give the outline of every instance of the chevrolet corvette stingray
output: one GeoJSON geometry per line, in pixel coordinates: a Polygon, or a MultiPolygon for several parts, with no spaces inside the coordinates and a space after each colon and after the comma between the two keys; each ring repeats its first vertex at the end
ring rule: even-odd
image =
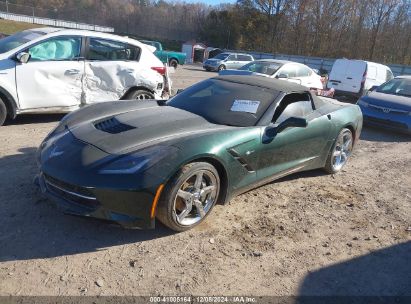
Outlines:
{"type": "Polygon", "coordinates": [[[36,180],[43,192],[57,202],[66,213],[76,215],[103,219],[115,222],[125,227],[154,228],[156,219],[175,231],[184,231],[201,223],[216,204],[225,204],[234,196],[289,174],[296,172],[321,168],[332,174],[339,172],[347,162],[360,135],[363,119],[358,105],[344,104],[332,99],[316,97],[307,88],[297,84],[255,76],[220,76],[202,81],[186,89],[168,101],[121,101],[102,103],[88,106],[65,116],[60,123],[45,139],[38,149],[39,173],[36,180]]]}

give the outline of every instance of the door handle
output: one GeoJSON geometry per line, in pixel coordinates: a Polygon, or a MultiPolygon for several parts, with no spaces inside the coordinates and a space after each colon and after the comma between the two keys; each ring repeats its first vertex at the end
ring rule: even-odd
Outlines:
{"type": "Polygon", "coordinates": [[[124,71],[127,73],[131,74],[135,72],[135,70],[133,69],[125,69],[124,71]]]}
{"type": "Polygon", "coordinates": [[[69,69],[71,70],[66,70],[65,74],[68,75],[76,75],[80,73],[80,70],[74,69],[69,69]]]}

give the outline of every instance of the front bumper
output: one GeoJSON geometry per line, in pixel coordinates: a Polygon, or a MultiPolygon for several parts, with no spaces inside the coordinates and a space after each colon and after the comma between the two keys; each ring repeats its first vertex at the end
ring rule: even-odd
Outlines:
{"type": "Polygon", "coordinates": [[[361,110],[363,114],[364,124],[367,125],[397,132],[411,135],[411,117],[403,114],[387,114],[369,107],[365,107],[360,105],[361,110]]]}
{"type": "Polygon", "coordinates": [[[155,219],[151,217],[151,209],[154,197],[150,192],[140,191],[139,192],[90,188],[74,185],[58,180],[41,172],[35,177],[35,182],[40,188],[43,194],[54,202],[64,213],[77,216],[94,218],[114,222],[126,228],[130,228],[151,229],[155,227],[155,219]]]}
{"type": "Polygon", "coordinates": [[[208,71],[217,71],[219,66],[217,65],[211,65],[204,63],[203,65],[203,69],[207,70],[208,71]]]}

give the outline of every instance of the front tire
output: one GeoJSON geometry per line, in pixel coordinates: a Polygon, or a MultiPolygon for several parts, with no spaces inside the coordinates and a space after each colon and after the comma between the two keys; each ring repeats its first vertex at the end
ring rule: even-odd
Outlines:
{"type": "Polygon", "coordinates": [[[146,90],[135,90],[130,92],[126,95],[126,99],[131,100],[140,100],[155,99],[153,94],[150,92],[146,90]]]}
{"type": "Polygon", "coordinates": [[[0,126],[1,126],[5,123],[7,116],[7,108],[3,100],[0,97],[0,126]]]}
{"type": "Polygon", "coordinates": [[[334,144],[328,156],[324,170],[330,174],[334,174],[342,170],[342,169],[346,164],[352,152],[353,146],[353,135],[351,131],[347,128],[343,128],[338,135],[334,144]]]}
{"type": "Polygon", "coordinates": [[[226,69],[227,68],[223,65],[221,65],[218,67],[218,71],[221,71],[226,69]]]}
{"type": "Polygon", "coordinates": [[[164,190],[157,209],[157,219],[172,230],[180,232],[188,230],[201,223],[209,214],[217,201],[220,190],[220,180],[218,172],[211,164],[204,162],[194,162],[186,165],[169,181],[164,190]]]}

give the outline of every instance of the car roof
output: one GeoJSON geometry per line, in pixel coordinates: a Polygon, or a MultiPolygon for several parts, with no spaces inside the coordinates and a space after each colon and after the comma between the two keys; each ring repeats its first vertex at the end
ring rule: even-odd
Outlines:
{"type": "Polygon", "coordinates": [[[27,30],[25,31],[40,32],[46,34],[53,34],[57,33],[63,35],[77,35],[97,37],[100,38],[113,39],[125,42],[136,42],[141,43],[140,41],[125,36],[121,36],[113,34],[95,31],[84,30],[78,29],[52,28],[54,27],[45,27],[43,28],[36,28],[27,30]]]}
{"type": "Polygon", "coordinates": [[[254,61],[263,62],[279,63],[282,64],[291,63],[295,63],[300,64],[300,63],[287,60],[273,59],[258,59],[260,60],[256,60],[254,61]]]}
{"type": "Polygon", "coordinates": [[[308,88],[304,86],[291,82],[283,80],[274,79],[265,77],[250,75],[222,75],[212,78],[214,79],[226,81],[255,86],[262,87],[285,93],[294,92],[307,92],[308,88]]]}
{"type": "Polygon", "coordinates": [[[253,56],[250,54],[245,53],[233,52],[224,52],[219,54],[227,54],[232,55],[230,54],[243,55],[253,56]]]}

